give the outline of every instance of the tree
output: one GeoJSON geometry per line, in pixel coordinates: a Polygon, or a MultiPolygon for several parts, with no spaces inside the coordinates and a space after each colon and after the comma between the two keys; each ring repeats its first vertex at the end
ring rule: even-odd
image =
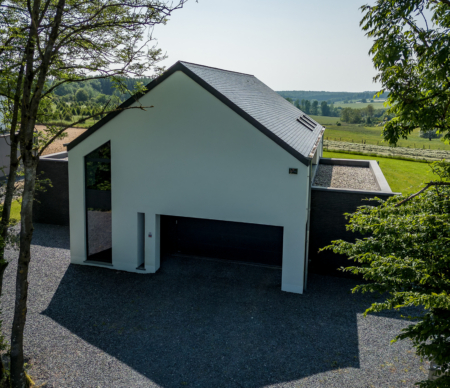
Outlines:
{"type": "Polygon", "coordinates": [[[352,109],[350,108],[345,108],[341,110],[341,121],[343,122],[350,123],[350,117],[352,109]]]}
{"type": "Polygon", "coordinates": [[[321,104],[321,115],[324,116],[329,116],[330,114],[330,107],[329,107],[327,102],[326,101],[322,101],[321,104]]]}
{"type": "Polygon", "coordinates": [[[309,114],[310,112],[311,104],[309,100],[305,100],[304,103],[304,113],[309,114]]]}
{"type": "Polygon", "coordinates": [[[369,104],[366,108],[367,115],[369,118],[373,117],[374,113],[374,109],[373,105],[369,104]]]}
{"type": "MultiPolygon", "coordinates": [[[[165,24],[172,11],[182,7],[186,0],[180,0],[174,5],[158,0],[92,0],[88,1],[52,0],[4,0],[0,4],[0,93],[10,106],[8,123],[11,137],[11,156],[20,147],[20,156],[24,171],[24,186],[22,198],[19,255],[16,282],[16,297],[11,339],[11,383],[14,388],[24,388],[27,383],[24,369],[23,336],[26,319],[28,287],[28,271],[30,260],[30,245],[33,234],[32,213],[36,181],[36,169],[39,157],[54,140],[63,136],[66,129],[74,123],[64,127],[52,126],[45,132],[36,133],[35,124],[43,114],[43,108],[49,104],[56,89],[62,86],[94,79],[112,77],[114,83],[121,93],[131,92],[121,80],[127,76],[141,76],[148,71],[163,71],[156,64],[163,58],[160,49],[149,45],[153,38],[147,33],[154,25],[165,24]]],[[[8,233],[11,204],[19,162],[16,157],[11,157],[9,174],[0,225],[0,235],[4,241],[8,233]]],[[[0,276],[4,260],[4,245],[0,250],[0,276]]],[[[142,93],[145,88],[140,84],[134,92],[142,93]]],[[[100,112],[108,111],[106,105],[100,112]]]]}
{"type": "MultiPolygon", "coordinates": [[[[421,306],[426,311],[395,337],[394,341],[405,339],[410,339],[421,357],[433,360],[441,367],[440,371],[448,371],[450,367],[450,356],[448,340],[450,336],[450,246],[448,242],[450,238],[450,164],[443,162],[433,162],[432,169],[442,179],[430,182],[419,192],[408,197],[392,197],[386,201],[373,199],[379,206],[361,206],[355,213],[350,215],[348,230],[364,236],[353,243],[341,240],[333,242],[327,249],[332,249],[335,253],[347,255],[349,259],[360,263],[344,270],[361,275],[368,282],[354,287],[353,292],[375,292],[387,296],[384,302],[372,304],[364,314],[394,309],[401,309],[414,306],[421,306]]],[[[420,382],[420,387],[450,387],[450,374],[433,381],[420,382]]]]}
{"type": "Polygon", "coordinates": [[[375,80],[381,82],[382,88],[378,95],[389,89],[388,102],[390,106],[388,113],[396,116],[384,128],[384,138],[392,144],[396,144],[399,139],[406,137],[416,128],[420,127],[423,131],[438,130],[443,134],[445,140],[450,140],[449,126],[450,122],[449,112],[450,106],[450,51],[448,30],[450,26],[450,20],[447,16],[450,10],[450,2],[446,0],[378,0],[375,6],[362,6],[364,14],[361,25],[366,34],[374,40],[370,53],[373,57],[373,63],[378,72],[375,80]]]}
{"type": "Polygon", "coordinates": [[[75,95],[77,101],[80,102],[85,102],[89,100],[89,93],[83,88],[82,88],[78,90],[77,91],[75,95]]]}
{"type": "Polygon", "coordinates": [[[311,105],[311,111],[310,111],[312,115],[317,115],[318,113],[318,105],[319,105],[317,100],[314,100],[311,105]]]}
{"type": "Polygon", "coordinates": [[[306,113],[305,107],[305,103],[307,101],[304,99],[302,99],[300,105],[300,109],[306,113]]]}
{"type": "MultiPolygon", "coordinates": [[[[424,307],[426,312],[417,324],[409,327],[399,335],[398,339],[411,338],[418,354],[429,358],[438,364],[442,371],[448,371],[450,366],[449,324],[450,320],[450,310],[448,272],[449,188],[449,167],[440,167],[441,182],[430,182],[418,193],[407,200],[394,205],[395,198],[378,208],[358,211],[352,218],[349,226],[352,230],[364,232],[370,236],[352,245],[338,243],[335,247],[338,252],[346,253],[361,263],[364,277],[376,282],[358,286],[359,290],[387,291],[391,294],[384,303],[372,306],[367,312],[413,305],[424,307]]],[[[381,83],[382,89],[377,96],[388,90],[388,117],[393,117],[385,124],[383,136],[390,144],[397,144],[399,139],[408,137],[414,129],[419,128],[425,132],[437,129],[446,140],[450,140],[449,124],[450,94],[450,48],[449,44],[450,0],[377,0],[374,6],[367,5],[362,7],[364,15],[360,25],[373,42],[370,53],[378,73],[374,80],[381,83]]],[[[449,376],[445,376],[436,381],[422,382],[421,387],[443,387],[450,386],[449,376]]]]}

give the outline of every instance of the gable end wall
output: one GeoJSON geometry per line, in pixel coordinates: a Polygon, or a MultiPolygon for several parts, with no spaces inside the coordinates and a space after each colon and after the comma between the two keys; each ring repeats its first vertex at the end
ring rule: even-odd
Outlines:
{"type": "Polygon", "coordinates": [[[152,232],[153,238],[146,238],[145,253],[145,272],[156,272],[160,266],[159,249],[159,214],[281,226],[284,230],[283,251],[282,290],[301,293],[303,289],[303,278],[305,243],[305,229],[307,217],[309,168],[303,164],[179,70],[140,99],[143,106],[155,106],[146,110],[132,110],[123,112],[69,151],[69,170],[71,257],[72,263],[82,264],[86,259],[85,245],[84,178],[84,156],[106,142],[111,141],[113,249],[113,268],[135,272],[137,260],[137,212],[145,213],[146,233],[152,232]],[[288,168],[298,168],[298,175],[289,175],[288,168]]]}

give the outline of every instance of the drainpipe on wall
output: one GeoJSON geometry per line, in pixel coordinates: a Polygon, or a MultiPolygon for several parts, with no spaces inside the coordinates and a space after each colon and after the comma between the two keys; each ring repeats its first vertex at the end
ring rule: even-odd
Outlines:
{"type": "Polygon", "coordinates": [[[305,237],[305,246],[304,269],[304,290],[306,290],[307,286],[308,265],[309,261],[309,237],[310,217],[311,197],[312,175],[312,159],[308,168],[308,177],[307,206],[306,210],[307,212],[307,217],[305,237]]]}

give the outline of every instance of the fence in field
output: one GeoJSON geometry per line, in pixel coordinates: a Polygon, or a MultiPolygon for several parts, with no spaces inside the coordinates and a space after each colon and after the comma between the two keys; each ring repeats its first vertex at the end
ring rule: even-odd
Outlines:
{"type": "Polygon", "coordinates": [[[443,146],[445,145],[440,146],[436,144],[436,142],[428,144],[428,148],[426,144],[413,143],[409,142],[406,144],[400,140],[396,147],[380,140],[374,141],[376,140],[368,139],[354,140],[353,138],[333,137],[325,137],[325,140],[342,142],[346,142],[358,144],[365,144],[381,146],[394,148],[399,147],[411,148],[418,149],[430,149],[437,150],[450,151],[450,146],[443,146]],[[433,145],[433,147],[430,146],[433,145]]]}

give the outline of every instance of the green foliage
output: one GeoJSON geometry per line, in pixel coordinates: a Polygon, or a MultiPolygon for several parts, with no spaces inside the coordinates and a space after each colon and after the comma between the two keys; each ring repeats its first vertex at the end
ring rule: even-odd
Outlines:
{"type": "Polygon", "coordinates": [[[317,115],[318,113],[318,105],[319,105],[317,100],[314,100],[311,105],[311,108],[310,113],[313,115],[317,115]]]}
{"type": "MultiPolygon", "coordinates": [[[[353,214],[346,214],[349,218],[348,230],[365,236],[352,243],[341,240],[335,241],[325,249],[332,249],[335,253],[345,255],[359,264],[344,269],[360,276],[368,282],[355,287],[352,292],[376,292],[386,296],[385,301],[372,304],[364,314],[415,306],[423,308],[423,312],[392,341],[410,339],[421,357],[433,360],[445,371],[450,370],[450,258],[450,165],[444,162],[436,162],[431,165],[433,170],[440,178],[436,185],[399,205],[406,197],[393,197],[386,201],[374,200],[378,206],[362,206],[353,214]]],[[[450,387],[450,376],[442,376],[435,381],[420,382],[420,387],[450,387]]]]}
{"type": "Polygon", "coordinates": [[[78,89],[75,95],[77,101],[81,102],[85,102],[89,100],[89,93],[83,88],[79,88],[81,89],[78,89]]]}
{"type": "Polygon", "coordinates": [[[449,43],[450,11],[450,2],[446,0],[378,0],[375,6],[362,6],[364,17],[361,23],[363,29],[374,42],[370,52],[373,57],[373,63],[379,74],[374,78],[381,83],[384,90],[390,90],[388,100],[390,107],[389,112],[396,117],[385,126],[384,138],[394,145],[399,139],[407,137],[417,126],[425,131],[438,129],[444,136],[446,140],[450,140],[449,124],[450,90],[450,47],[449,43]]]}
{"type": "Polygon", "coordinates": [[[326,101],[322,101],[320,105],[321,115],[324,116],[330,116],[330,107],[329,107],[327,102],[326,101]]]}
{"type": "Polygon", "coordinates": [[[353,124],[357,124],[361,122],[362,118],[361,111],[357,109],[348,108],[344,108],[341,112],[341,121],[344,122],[353,124]]]}

